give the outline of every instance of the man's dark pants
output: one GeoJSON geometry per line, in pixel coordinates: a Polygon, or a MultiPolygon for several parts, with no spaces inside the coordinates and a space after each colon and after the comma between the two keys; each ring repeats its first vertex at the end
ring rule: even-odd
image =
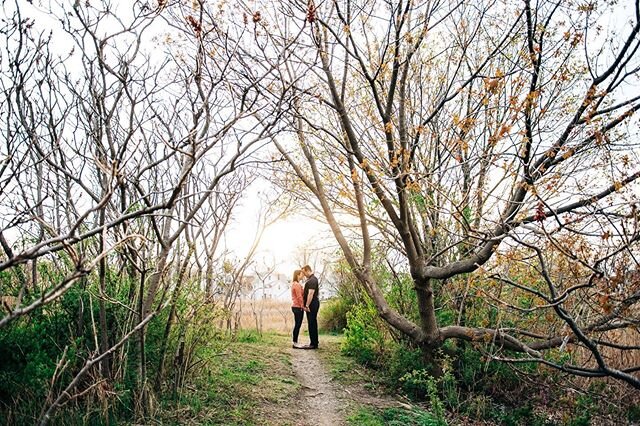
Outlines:
{"type": "Polygon", "coordinates": [[[320,304],[318,299],[313,299],[309,306],[310,310],[307,313],[308,330],[310,338],[310,346],[317,347],[319,342],[318,339],[318,330],[317,315],[319,310],[320,304]]]}

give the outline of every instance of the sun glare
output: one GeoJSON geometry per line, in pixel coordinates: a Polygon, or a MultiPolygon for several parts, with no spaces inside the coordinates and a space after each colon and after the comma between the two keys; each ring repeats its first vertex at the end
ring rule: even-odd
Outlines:
{"type": "Polygon", "coordinates": [[[295,264],[302,259],[301,251],[306,247],[311,248],[322,227],[319,223],[310,219],[299,216],[295,216],[275,223],[266,230],[260,243],[258,257],[262,256],[273,259],[277,265],[287,266],[291,267],[302,266],[295,264]]]}
{"type": "MultiPolygon", "coordinates": [[[[276,271],[288,274],[294,269],[300,267],[299,263],[305,260],[304,252],[312,251],[323,245],[327,237],[327,226],[319,222],[298,214],[293,214],[267,227],[263,234],[253,259],[258,267],[275,267],[276,271]]],[[[247,203],[234,222],[226,237],[226,246],[235,256],[242,258],[247,255],[258,231],[258,226],[255,210],[251,208],[251,203],[247,203]]]]}

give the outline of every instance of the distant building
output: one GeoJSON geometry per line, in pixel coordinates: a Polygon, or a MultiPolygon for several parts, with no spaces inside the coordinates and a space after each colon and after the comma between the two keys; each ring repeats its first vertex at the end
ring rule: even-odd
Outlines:
{"type": "MultiPolygon", "coordinates": [[[[286,274],[279,272],[274,272],[270,274],[266,272],[263,274],[259,272],[256,274],[253,273],[245,275],[246,282],[250,282],[251,286],[245,287],[243,282],[242,297],[246,299],[263,299],[286,300],[290,300],[290,277],[286,274]]],[[[334,278],[332,274],[320,277],[320,298],[324,300],[330,298],[336,294],[334,278]]]]}

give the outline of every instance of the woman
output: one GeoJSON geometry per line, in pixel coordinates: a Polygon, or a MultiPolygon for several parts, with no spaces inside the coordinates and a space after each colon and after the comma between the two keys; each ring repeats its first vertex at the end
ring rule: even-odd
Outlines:
{"type": "Polygon", "coordinates": [[[291,287],[292,307],[292,311],[294,315],[293,342],[293,348],[301,348],[302,346],[298,344],[298,338],[304,314],[303,306],[303,288],[299,281],[302,276],[302,270],[294,270],[291,287]]]}

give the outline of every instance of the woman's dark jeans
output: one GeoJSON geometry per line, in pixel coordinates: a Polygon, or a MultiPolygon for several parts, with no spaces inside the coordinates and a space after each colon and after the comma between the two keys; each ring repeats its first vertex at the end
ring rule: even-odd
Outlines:
{"type": "Polygon", "coordinates": [[[304,315],[304,312],[302,308],[294,307],[292,307],[292,311],[294,315],[295,325],[294,323],[293,336],[293,342],[297,344],[298,340],[299,333],[303,319],[304,315]]]}

